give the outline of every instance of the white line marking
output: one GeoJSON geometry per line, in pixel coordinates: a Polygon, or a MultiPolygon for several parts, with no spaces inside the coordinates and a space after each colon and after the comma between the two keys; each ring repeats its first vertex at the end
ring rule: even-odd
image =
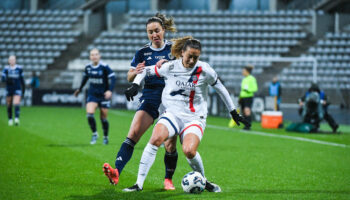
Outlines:
{"type": "MultiPolygon", "coordinates": [[[[330,146],[334,146],[346,148],[349,148],[350,146],[348,145],[336,143],[331,142],[323,141],[312,139],[307,138],[299,137],[284,135],[277,135],[277,134],[261,132],[257,131],[252,131],[238,131],[245,134],[257,135],[271,137],[281,138],[294,140],[306,142],[321,144],[330,146]]],[[[208,124],[207,127],[217,129],[229,131],[237,131],[236,129],[220,126],[208,124]]]]}
{"type": "MultiPolygon", "coordinates": [[[[234,132],[237,132],[247,134],[264,136],[271,137],[288,139],[300,141],[313,143],[331,146],[335,146],[345,148],[350,148],[350,145],[348,145],[336,143],[324,141],[312,139],[300,137],[285,135],[278,135],[276,134],[263,132],[250,130],[251,131],[247,131],[239,130],[222,126],[207,124],[207,127],[217,129],[234,132]]],[[[116,115],[125,116],[132,116],[133,114],[115,110],[111,112],[116,115]]]]}

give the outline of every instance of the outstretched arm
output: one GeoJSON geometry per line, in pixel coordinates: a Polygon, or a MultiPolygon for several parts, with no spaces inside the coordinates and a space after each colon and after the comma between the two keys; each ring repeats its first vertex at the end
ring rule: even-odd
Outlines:
{"type": "Polygon", "coordinates": [[[246,126],[250,127],[251,124],[241,116],[237,113],[235,105],[234,105],[230,96],[229,93],[225,87],[218,78],[213,85],[212,85],[221,98],[224,102],[228,110],[229,110],[233,120],[235,121],[237,125],[240,125],[240,121],[241,122],[246,126]]]}
{"type": "Polygon", "coordinates": [[[139,88],[142,82],[145,78],[147,76],[151,76],[155,75],[159,77],[161,77],[166,73],[167,67],[164,67],[164,66],[160,69],[155,65],[151,65],[153,66],[147,66],[144,71],[136,76],[131,87],[130,87],[124,92],[126,97],[128,101],[133,100],[133,97],[137,95],[138,91],[139,88]]]}

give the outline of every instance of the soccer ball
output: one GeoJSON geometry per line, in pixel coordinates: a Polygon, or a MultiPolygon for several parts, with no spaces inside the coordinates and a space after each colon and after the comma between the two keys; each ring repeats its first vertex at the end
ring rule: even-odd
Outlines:
{"type": "Polygon", "coordinates": [[[206,183],[206,179],[200,174],[202,173],[192,171],[192,172],[187,173],[183,178],[181,184],[184,192],[189,193],[195,193],[197,194],[202,192],[205,188],[206,183]]]}

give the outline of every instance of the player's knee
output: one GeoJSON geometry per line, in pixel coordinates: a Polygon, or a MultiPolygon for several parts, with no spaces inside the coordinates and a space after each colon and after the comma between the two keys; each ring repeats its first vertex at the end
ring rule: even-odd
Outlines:
{"type": "Polygon", "coordinates": [[[162,145],[161,144],[165,141],[160,137],[154,137],[152,136],[150,140],[150,142],[153,146],[154,145],[158,147],[162,145]]]}
{"type": "Polygon", "coordinates": [[[183,151],[185,155],[188,159],[193,159],[191,158],[195,157],[196,153],[196,150],[194,148],[183,146],[183,151]]]}

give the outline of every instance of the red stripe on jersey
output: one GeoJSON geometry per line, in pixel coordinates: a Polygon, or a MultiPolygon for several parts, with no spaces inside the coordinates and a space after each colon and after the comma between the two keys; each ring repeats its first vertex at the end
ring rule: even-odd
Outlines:
{"type": "Polygon", "coordinates": [[[155,72],[157,77],[161,77],[160,76],[157,70],[157,66],[155,64],[155,72]]]}
{"type": "MultiPolygon", "coordinates": [[[[191,112],[195,112],[195,109],[193,105],[194,98],[195,94],[195,90],[194,90],[192,91],[191,91],[190,95],[189,104],[191,112]]],[[[195,76],[198,78],[192,82],[195,84],[197,84],[201,73],[202,73],[202,68],[203,67],[199,66],[196,71],[195,74],[195,76]]]]}
{"type": "Polygon", "coordinates": [[[189,128],[193,126],[195,126],[199,128],[202,134],[203,137],[203,132],[202,127],[197,124],[192,124],[188,126],[180,133],[180,136],[189,128]]]}

